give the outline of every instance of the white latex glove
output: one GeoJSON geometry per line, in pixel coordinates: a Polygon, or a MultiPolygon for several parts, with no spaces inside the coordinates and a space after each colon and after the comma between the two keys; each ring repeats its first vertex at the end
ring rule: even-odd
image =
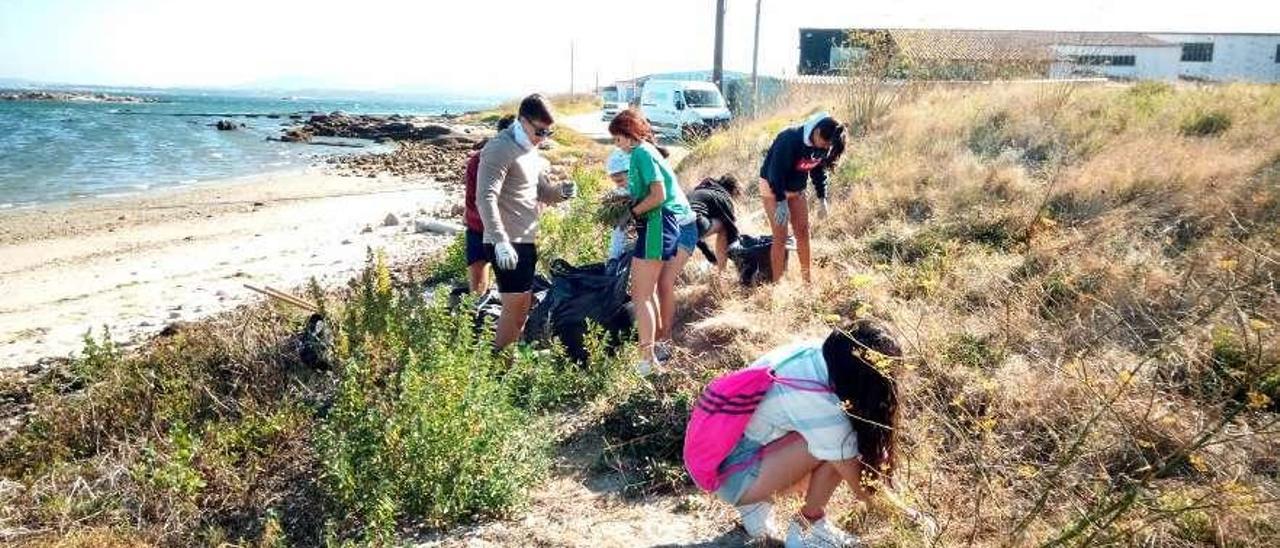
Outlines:
{"type": "Polygon", "coordinates": [[[511,270],[515,269],[518,263],[518,254],[510,242],[502,242],[495,245],[495,266],[502,270],[511,270]]]}
{"type": "Polygon", "coordinates": [[[563,199],[571,199],[577,196],[578,190],[576,182],[572,181],[568,181],[560,184],[560,194],[563,199]]]}
{"type": "Polygon", "coordinates": [[[828,199],[824,198],[820,198],[818,204],[818,215],[819,219],[823,219],[827,218],[829,209],[828,199]]]}
{"type": "Polygon", "coordinates": [[[774,213],[774,219],[777,225],[782,226],[787,226],[790,216],[788,204],[785,200],[777,203],[774,213]]]}

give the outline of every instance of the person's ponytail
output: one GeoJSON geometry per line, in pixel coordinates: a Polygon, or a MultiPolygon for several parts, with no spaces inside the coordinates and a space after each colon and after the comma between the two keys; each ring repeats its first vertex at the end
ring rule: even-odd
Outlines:
{"type": "Polygon", "coordinates": [[[824,162],[827,167],[835,167],[839,162],[846,148],[846,127],[838,123],[835,128],[834,133],[830,140],[832,145],[824,162]]]}
{"type": "Polygon", "coordinates": [[[846,127],[833,118],[829,117],[818,122],[815,127],[814,131],[825,140],[829,141],[831,145],[826,156],[823,161],[822,165],[823,169],[835,167],[838,163],[846,148],[846,127]]]}
{"type": "Polygon", "coordinates": [[[660,154],[665,160],[670,157],[669,149],[663,146],[657,144],[655,140],[651,137],[648,141],[660,154]]]}

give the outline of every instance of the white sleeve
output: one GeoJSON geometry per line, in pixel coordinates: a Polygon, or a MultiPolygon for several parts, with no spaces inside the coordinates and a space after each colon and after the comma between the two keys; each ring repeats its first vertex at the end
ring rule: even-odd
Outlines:
{"type": "Polygon", "coordinates": [[[787,400],[786,410],[793,428],[806,440],[810,452],[815,458],[825,461],[841,461],[855,458],[859,456],[856,433],[850,422],[850,418],[839,405],[839,400],[834,394],[810,392],[789,389],[786,396],[787,400]]]}
{"type": "Polygon", "coordinates": [[[609,259],[620,259],[625,251],[626,237],[626,233],[624,229],[614,227],[616,228],[612,231],[608,254],[609,259]]]}

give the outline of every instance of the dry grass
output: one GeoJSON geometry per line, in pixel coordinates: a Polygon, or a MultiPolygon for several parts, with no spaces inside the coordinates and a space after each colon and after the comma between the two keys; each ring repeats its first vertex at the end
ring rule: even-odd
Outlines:
{"type": "MultiPolygon", "coordinates": [[[[600,109],[603,103],[597,95],[586,93],[571,94],[563,93],[547,96],[553,107],[554,113],[559,116],[568,116],[592,112],[600,109]]],[[[506,114],[516,114],[521,98],[517,98],[503,103],[492,109],[468,113],[463,115],[460,120],[466,123],[481,124],[491,124],[506,114]]]]}
{"type": "MultiPolygon", "coordinates": [[[[744,357],[797,336],[821,334],[825,315],[855,311],[891,321],[911,355],[901,381],[908,402],[906,490],[944,524],[943,544],[1022,545],[1033,543],[1268,546],[1280,531],[1280,466],[1273,455],[1280,449],[1274,403],[1280,396],[1280,355],[1273,325],[1280,315],[1276,276],[1280,271],[1280,87],[1069,86],[1055,83],[1050,88],[1008,85],[906,91],[855,143],[831,184],[836,201],[830,218],[815,223],[815,282],[806,288],[791,281],[750,292],[730,291],[717,307],[705,307],[685,332],[686,344],[744,357]]],[[[794,96],[781,111],[745,121],[694,150],[680,168],[687,180],[728,170],[750,176],[779,119],[794,121],[816,108],[832,108],[841,117],[851,108],[843,90],[817,96],[810,91],[794,96]]],[[[865,518],[859,510],[855,529],[889,545],[914,542],[891,521],[865,518]]],[[[757,221],[759,205],[753,195],[743,204],[757,221]]],[[[747,232],[767,232],[759,222],[747,232]]]]}
{"type": "MultiPolygon", "coordinates": [[[[1019,546],[1032,545],[1271,546],[1280,534],[1279,325],[1280,319],[1280,88],[1264,86],[1052,86],[1001,85],[903,90],[867,123],[832,180],[833,212],[815,225],[813,284],[789,278],[776,285],[749,289],[706,275],[692,275],[682,289],[676,356],[650,386],[593,402],[556,436],[565,438],[550,481],[530,494],[531,508],[514,519],[451,530],[428,540],[447,545],[629,545],[704,541],[705,546],[737,545],[731,510],[671,478],[685,404],[714,375],[741,365],[778,343],[825,334],[829,315],[875,315],[891,324],[909,355],[898,377],[906,403],[900,483],[908,500],[932,513],[944,529],[939,545],[1019,546]]],[[[325,500],[315,486],[315,455],[287,402],[309,403],[332,387],[279,366],[296,360],[279,343],[295,326],[260,310],[178,340],[205,342],[154,355],[184,360],[193,376],[157,376],[183,389],[100,395],[139,385],[98,379],[88,400],[113,407],[92,409],[52,387],[39,400],[69,412],[38,435],[87,454],[3,459],[49,469],[5,469],[22,484],[0,484],[0,524],[9,535],[23,526],[45,530],[19,537],[42,546],[270,542],[282,529],[292,542],[316,543],[325,500]],[[192,417],[210,426],[198,459],[183,452],[188,433],[159,417],[192,417]],[[263,488],[234,470],[265,469],[263,488]],[[163,393],[197,394],[200,401],[156,399],[163,393]],[[263,417],[248,427],[223,428],[245,415],[263,417]],[[204,482],[195,498],[183,494],[193,480],[204,482]]],[[[740,215],[746,233],[766,233],[753,182],[765,147],[779,130],[821,107],[846,118],[859,99],[848,90],[800,89],[756,120],[743,119],[697,146],[679,168],[686,183],[728,172],[747,182],[740,215]]],[[[930,542],[879,504],[859,508],[843,497],[832,510],[870,546],[916,546],[930,542]]],[[[595,246],[600,227],[589,221],[563,229],[565,245],[595,246]]],[[[582,148],[567,134],[566,157],[582,148]]],[[[601,150],[580,152],[595,166],[601,150]]]]}

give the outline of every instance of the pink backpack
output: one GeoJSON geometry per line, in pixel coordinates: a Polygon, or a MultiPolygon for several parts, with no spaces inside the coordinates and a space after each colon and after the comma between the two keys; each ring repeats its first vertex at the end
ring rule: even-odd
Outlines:
{"type": "Polygon", "coordinates": [[[763,450],[751,460],[726,469],[722,475],[719,468],[741,438],[756,409],[775,382],[801,390],[817,392],[831,392],[830,387],[805,379],[790,379],[776,376],[769,361],[762,362],[718,377],[709,384],[696,403],[686,429],[683,451],[685,465],[694,481],[702,489],[712,493],[720,487],[725,477],[763,457],[763,450]]]}

